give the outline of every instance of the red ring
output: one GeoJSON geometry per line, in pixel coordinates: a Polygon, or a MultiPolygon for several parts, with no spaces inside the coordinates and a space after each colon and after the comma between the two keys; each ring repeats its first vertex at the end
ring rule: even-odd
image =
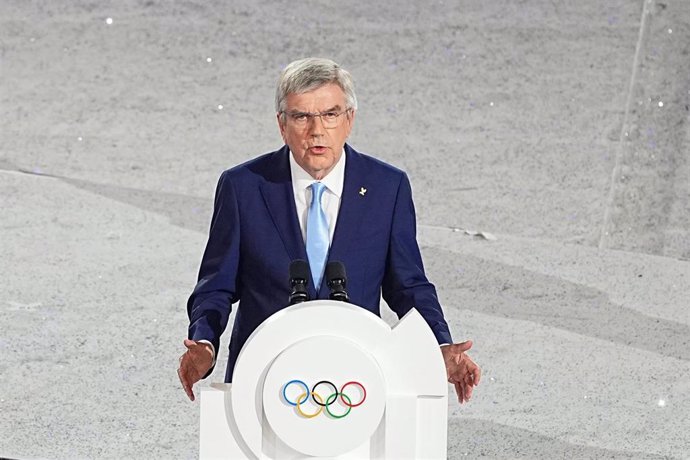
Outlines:
{"type": "Polygon", "coordinates": [[[355,381],[351,381],[346,383],[341,387],[340,392],[340,398],[343,403],[347,406],[352,407],[356,407],[361,405],[366,399],[367,394],[366,391],[365,387],[360,383],[355,381]],[[346,386],[351,385],[349,384],[359,385],[363,392],[363,396],[362,399],[359,403],[355,404],[350,404],[346,402],[342,395],[346,386]]]}

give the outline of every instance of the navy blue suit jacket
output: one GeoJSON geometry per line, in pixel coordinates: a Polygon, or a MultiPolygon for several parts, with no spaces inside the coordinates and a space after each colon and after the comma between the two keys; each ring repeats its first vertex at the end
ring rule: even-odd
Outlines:
{"type": "MultiPolygon", "coordinates": [[[[240,301],[231,337],[225,382],[230,382],[236,359],[243,345],[254,329],[275,312],[287,306],[290,290],[288,268],[291,261],[307,257],[295,206],[289,162],[289,148],[285,147],[223,172],[219,180],[208,242],[201,264],[198,283],[188,301],[189,339],[210,341],[219,353],[219,339],[227,324],[232,304],[240,301]]],[[[328,261],[341,261],[347,269],[347,288],[351,302],[379,315],[380,294],[400,318],[415,306],[428,324],[440,343],[453,343],[434,287],[426,278],[416,238],[416,220],[409,181],[405,173],[376,159],[359,153],[345,144],[346,161],[343,192],[336,227],[328,257],[328,261]],[[359,193],[362,186],[367,193],[359,193]]],[[[310,299],[327,299],[330,294],[325,282],[317,294],[312,283],[308,286],[310,299]]]]}

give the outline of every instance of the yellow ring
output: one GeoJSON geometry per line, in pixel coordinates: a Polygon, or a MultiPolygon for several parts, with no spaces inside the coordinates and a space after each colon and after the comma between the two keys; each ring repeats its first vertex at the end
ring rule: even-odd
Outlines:
{"type": "MultiPolygon", "coordinates": [[[[307,393],[303,392],[297,399],[296,408],[299,414],[306,418],[312,418],[318,416],[323,410],[325,406],[319,406],[319,409],[315,413],[311,414],[307,414],[302,411],[300,405],[300,401],[304,400],[304,401],[308,400],[306,399],[307,393]]],[[[314,398],[319,400],[320,403],[324,403],[322,397],[318,394],[312,391],[311,394],[314,398]]]]}

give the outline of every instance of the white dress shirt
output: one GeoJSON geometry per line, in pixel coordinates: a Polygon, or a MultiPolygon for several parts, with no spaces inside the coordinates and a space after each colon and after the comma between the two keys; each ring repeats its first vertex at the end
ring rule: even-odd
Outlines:
{"type": "Polygon", "coordinates": [[[295,203],[303,240],[306,244],[306,234],[308,211],[312,199],[311,184],[316,182],[320,182],[324,184],[326,188],[322,197],[321,204],[323,210],[326,216],[329,228],[329,242],[332,243],[343,190],[346,156],[344,151],[334,167],[324,178],[319,181],[316,180],[299,165],[298,165],[293,156],[292,152],[290,152],[289,159],[295,203]]]}

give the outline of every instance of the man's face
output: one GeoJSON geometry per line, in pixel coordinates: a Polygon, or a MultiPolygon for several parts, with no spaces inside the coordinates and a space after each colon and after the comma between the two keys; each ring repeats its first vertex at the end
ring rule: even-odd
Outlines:
{"type": "Polygon", "coordinates": [[[286,110],[284,115],[278,114],[278,122],[283,140],[289,147],[297,163],[315,179],[322,179],[332,170],[342,154],[344,144],[350,133],[354,122],[354,109],[338,116],[334,127],[329,129],[324,128],[324,123],[320,117],[309,117],[301,122],[295,119],[294,114],[341,113],[346,109],[345,96],[341,88],[336,84],[328,84],[311,91],[300,94],[288,94],[286,101],[286,110]]]}

